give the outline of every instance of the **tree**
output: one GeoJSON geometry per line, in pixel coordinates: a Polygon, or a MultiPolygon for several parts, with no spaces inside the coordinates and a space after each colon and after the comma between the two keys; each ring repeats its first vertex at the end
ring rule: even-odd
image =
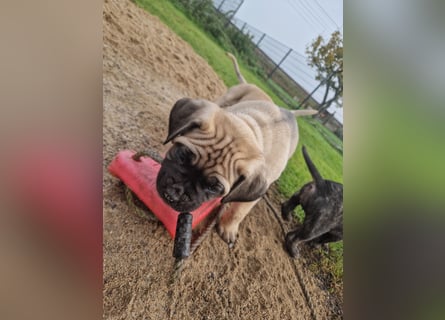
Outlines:
{"type": "MultiPolygon", "coordinates": [[[[343,40],[339,31],[335,31],[329,40],[326,44],[322,36],[318,36],[306,49],[306,53],[308,56],[308,63],[311,67],[315,67],[317,71],[316,80],[321,81],[325,87],[325,91],[323,99],[319,107],[319,115],[324,111],[330,107],[333,102],[338,102],[341,100],[343,93],[343,40]],[[333,95],[329,97],[329,92],[333,95]]],[[[338,105],[341,106],[340,102],[338,105]]]]}

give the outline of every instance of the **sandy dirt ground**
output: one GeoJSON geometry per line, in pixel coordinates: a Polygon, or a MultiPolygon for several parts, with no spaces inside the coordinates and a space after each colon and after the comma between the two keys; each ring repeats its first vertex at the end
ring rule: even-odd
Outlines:
{"type": "MultiPolygon", "coordinates": [[[[118,151],[123,149],[142,150],[153,149],[162,152],[162,142],[166,138],[168,114],[175,101],[185,96],[215,99],[225,91],[226,87],[204,59],[159,20],[129,1],[106,0],[104,4],[104,42],[103,77],[104,117],[103,121],[104,227],[103,253],[104,257],[103,284],[104,319],[338,319],[343,317],[339,299],[330,295],[317,274],[309,270],[308,265],[314,262],[304,249],[300,260],[291,260],[283,249],[283,230],[279,220],[265,200],[261,200],[240,226],[239,238],[235,248],[229,249],[215,231],[210,234],[196,252],[187,261],[180,278],[170,283],[174,260],[172,256],[173,241],[162,224],[137,215],[127,203],[122,183],[107,172],[107,167],[118,151]]],[[[265,197],[277,211],[282,200],[273,186],[265,197]]],[[[293,223],[284,224],[284,231],[294,227],[293,223]]]]}

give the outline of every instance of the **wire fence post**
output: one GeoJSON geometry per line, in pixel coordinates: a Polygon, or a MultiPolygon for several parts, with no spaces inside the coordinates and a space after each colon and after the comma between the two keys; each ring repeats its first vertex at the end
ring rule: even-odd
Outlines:
{"type": "Polygon", "coordinates": [[[245,0],[241,0],[241,1],[235,10],[232,16],[233,18],[235,15],[242,5],[244,1],[245,0]]]}
{"type": "Polygon", "coordinates": [[[289,55],[292,51],[292,49],[289,49],[289,50],[286,54],[275,67],[269,74],[267,78],[267,79],[271,79],[270,78],[273,74],[279,67],[282,63],[289,55]]]}
{"type": "Polygon", "coordinates": [[[241,0],[237,7],[236,8],[230,16],[231,17],[227,18],[227,21],[224,27],[226,27],[230,24],[233,17],[234,17],[241,6],[243,4],[244,0],[241,0]]]}
{"type": "Polygon", "coordinates": [[[301,108],[307,100],[309,100],[316,91],[329,80],[332,78],[337,71],[333,71],[329,76],[322,80],[312,92],[300,103],[299,104],[299,108],[301,108]]]}
{"type": "Polygon", "coordinates": [[[220,13],[222,11],[220,10],[222,6],[226,0],[222,0],[220,4],[217,9],[220,13]]]}
{"type": "Polygon", "coordinates": [[[241,33],[245,33],[243,31],[246,26],[247,23],[245,22],[240,30],[241,33]]]}
{"type": "Polygon", "coordinates": [[[266,34],[264,32],[263,34],[260,38],[258,42],[256,43],[256,47],[258,47],[262,40],[265,38],[266,34]]]}

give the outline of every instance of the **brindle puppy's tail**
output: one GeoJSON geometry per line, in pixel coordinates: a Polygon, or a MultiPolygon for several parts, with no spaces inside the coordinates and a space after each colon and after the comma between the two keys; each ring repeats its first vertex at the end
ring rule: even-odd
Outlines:
{"type": "Polygon", "coordinates": [[[322,177],[310,158],[308,154],[305,146],[303,146],[302,149],[303,155],[308,168],[314,180],[316,186],[319,191],[321,191],[325,189],[325,181],[322,177]]]}
{"type": "Polygon", "coordinates": [[[247,83],[247,82],[242,75],[239,69],[239,68],[236,57],[232,54],[228,52],[227,51],[227,56],[232,60],[237,76],[240,83],[247,83]]]}

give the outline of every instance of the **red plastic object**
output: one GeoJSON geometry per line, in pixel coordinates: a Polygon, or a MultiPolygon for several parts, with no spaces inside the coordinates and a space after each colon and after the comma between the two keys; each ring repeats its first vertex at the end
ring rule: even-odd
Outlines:
{"type": "MultiPolygon", "coordinates": [[[[101,154],[91,149],[84,141],[78,141],[72,137],[61,134],[56,137],[46,137],[40,132],[33,132],[23,136],[23,140],[18,139],[11,147],[7,146],[2,151],[2,166],[0,170],[0,175],[8,187],[5,194],[17,211],[12,211],[11,226],[27,226],[16,230],[20,233],[24,232],[29,240],[36,241],[34,254],[39,254],[40,250],[50,250],[51,257],[59,255],[60,260],[73,266],[72,272],[80,266],[79,272],[89,276],[88,282],[95,285],[95,290],[102,287],[102,225],[102,178],[100,172],[100,160],[101,154]]],[[[9,226],[9,211],[1,211],[0,216],[5,213],[5,219],[0,223],[6,223],[5,228],[9,226]]]]}
{"type": "MultiPolygon", "coordinates": [[[[132,159],[135,152],[128,150],[124,150],[119,152],[108,167],[109,172],[124,182],[137,196],[156,216],[164,225],[172,237],[175,237],[177,218],[179,213],[171,208],[160,198],[156,189],[156,179],[161,165],[149,157],[141,157],[139,162],[132,159]]],[[[192,229],[202,221],[220,202],[221,198],[218,198],[202,204],[198,209],[190,213],[193,215],[192,229]]]]}

